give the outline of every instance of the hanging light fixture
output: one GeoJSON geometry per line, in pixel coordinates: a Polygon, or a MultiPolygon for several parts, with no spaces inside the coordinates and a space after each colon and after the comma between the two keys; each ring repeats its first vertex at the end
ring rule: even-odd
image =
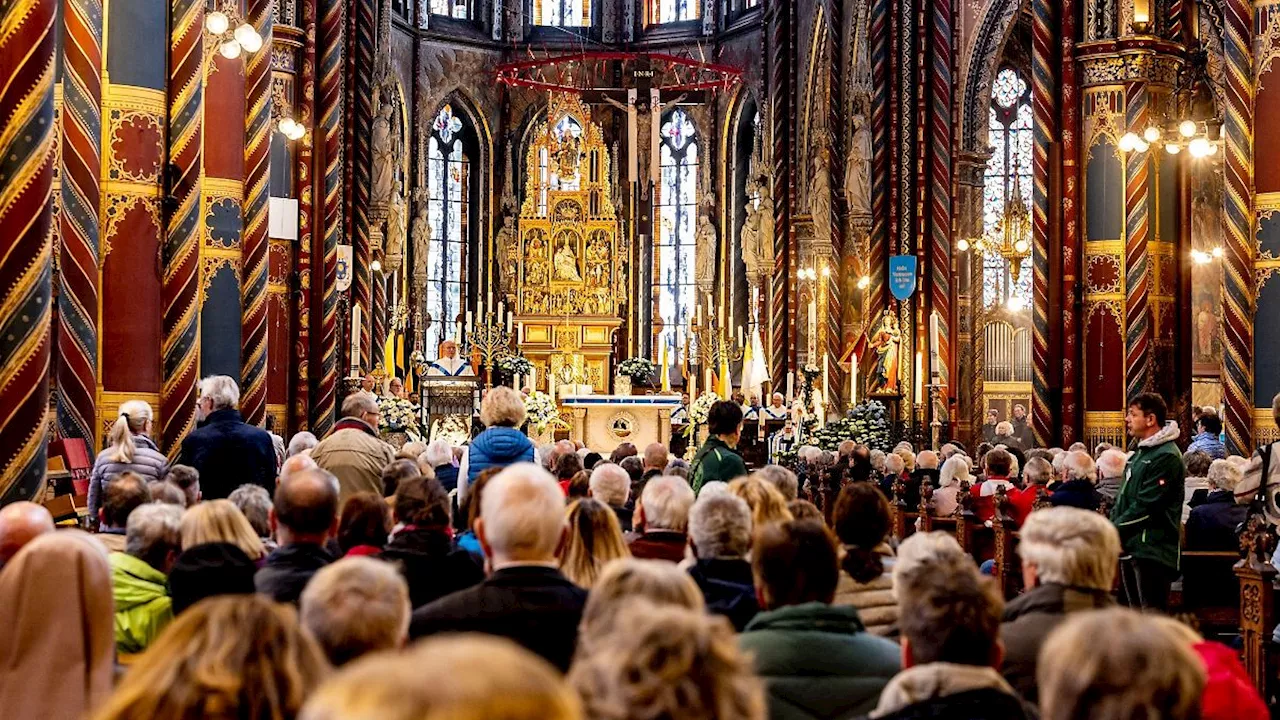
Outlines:
{"type": "Polygon", "coordinates": [[[205,42],[207,51],[215,50],[224,58],[235,59],[241,56],[242,52],[256,53],[263,47],[263,38],[253,26],[239,17],[238,10],[234,4],[229,3],[213,9],[205,15],[204,27],[206,32],[205,42]]]}

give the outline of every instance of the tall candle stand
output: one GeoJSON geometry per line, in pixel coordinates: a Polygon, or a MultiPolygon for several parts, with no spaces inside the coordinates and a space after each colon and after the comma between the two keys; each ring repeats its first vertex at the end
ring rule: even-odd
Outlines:
{"type": "Polygon", "coordinates": [[[737,362],[744,357],[744,346],[729,335],[728,329],[713,322],[700,325],[695,322],[690,328],[694,341],[693,354],[704,368],[715,368],[718,373],[721,364],[737,362]]]}
{"type": "Polygon", "coordinates": [[[513,353],[510,348],[512,335],[508,328],[508,323],[492,310],[488,310],[472,324],[467,335],[467,354],[471,355],[486,372],[486,388],[493,387],[492,381],[494,372],[498,363],[513,353]]]}

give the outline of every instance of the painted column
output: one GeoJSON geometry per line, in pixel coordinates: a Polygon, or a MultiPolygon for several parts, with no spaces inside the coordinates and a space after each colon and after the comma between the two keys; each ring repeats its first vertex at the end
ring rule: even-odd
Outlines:
{"type": "Polygon", "coordinates": [[[0,317],[0,419],[0,504],[32,496],[45,476],[50,345],[52,249],[52,184],[54,173],[54,68],[56,3],[52,0],[17,0],[0,7],[0,21],[5,29],[0,39],[0,116],[6,119],[5,131],[0,136],[0,173],[4,174],[0,211],[0,296],[5,310],[0,317]]]}
{"type": "Polygon", "coordinates": [[[244,181],[241,305],[242,309],[241,410],[246,422],[257,424],[264,421],[267,401],[268,321],[267,303],[269,266],[268,211],[270,150],[273,131],[271,87],[272,81],[273,17],[271,0],[249,0],[247,20],[263,39],[263,51],[248,54],[245,60],[244,181]]]}
{"type": "MultiPolygon", "coordinates": [[[[1256,314],[1254,318],[1254,409],[1253,444],[1280,441],[1280,435],[1271,412],[1272,400],[1280,391],[1280,281],[1275,276],[1280,267],[1280,164],[1268,159],[1280,157],[1280,133],[1262,132],[1257,134],[1255,156],[1267,160],[1256,165],[1254,177],[1257,243],[1257,256],[1254,260],[1256,291],[1256,314]]],[[[1255,4],[1255,61],[1256,72],[1255,125],[1260,128],[1274,128],[1280,121],[1280,67],[1274,63],[1280,56],[1280,4],[1255,4]]]]}
{"type": "MultiPolygon", "coordinates": [[[[984,393],[985,334],[981,330],[985,325],[983,314],[983,270],[980,252],[965,252],[957,254],[958,324],[956,355],[959,437],[974,448],[981,441],[980,432],[985,420],[984,393]]],[[[956,159],[957,196],[956,201],[956,234],[962,238],[981,237],[983,229],[983,203],[984,177],[988,158],[985,154],[959,153],[956,159]]]]}
{"type": "MultiPolygon", "coordinates": [[[[315,231],[316,199],[320,187],[316,170],[316,154],[314,148],[319,130],[316,121],[317,0],[300,0],[302,40],[296,120],[308,131],[297,143],[294,167],[294,181],[299,201],[299,227],[294,268],[298,278],[294,297],[296,305],[292,356],[296,366],[292,396],[294,412],[292,422],[294,432],[310,428],[313,397],[311,377],[312,359],[320,357],[319,353],[313,353],[311,328],[315,316],[313,299],[317,297],[313,283],[313,249],[318,244],[315,231]]],[[[320,280],[324,279],[324,256],[321,252],[320,280]]]]}
{"type": "Polygon", "coordinates": [[[199,243],[202,232],[203,72],[203,39],[204,5],[198,0],[172,0],[168,76],[168,136],[169,194],[176,203],[168,218],[162,250],[163,362],[163,383],[161,389],[161,415],[164,421],[163,448],[171,457],[176,455],[181,440],[195,425],[196,384],[199,372],[198,293],[201,272],[199,243]]]}
{"type": "Polygon", "coordinates": [[[770,136],[773,143],[770,155],[773,164],[771,197],[774,203],[774,267],[770,284],[769,353],[771,364],[770,373],[774,387],[785,387],[787,372],[795,367],[795,328],[799,318],[791,299],[796,277],[790,251],[795,241],[791,218],[793,202],[794,169],[792,165],[792,135],[796,125],[794,95],[796,86],[795,53],[796,3],[770,3],[765,6],[766,59],[768,111],[764,116],[771,126],[770,136]]]}
{"type": "Polygon", "coordinates": [[[1057,84],[1053,69],[1056,58],[1053,39],[1058,31],[1057,3],[1050,0],[1032,0],[1032,99],[1034,122],[1033,130],[1032,253],[1033,288],[1032,321],[1033,374],[1031,419],[1037,446],[1051,445],[1053,435],[1053,413],[1050,396],[1050,344],[1049,252],[1054,239],[1050,237],[1051,203],[1057,204],[1049,195],[1049,146],[1059,140],[1056,108],[1057,84]]]}
{"type": "Polygon", "coordinates": [[[1060,8],[1060,30],[1059,39],[1061,52],[1060,107],[1061,150],[1060,197],[1061,273],[1062,277],[1061,304],[1063,320],[1061,339],[1062,366],[1060,412],[1061,440],[1064,448],[1077,440],[1080,426],[1078,396],[1080,365],[1080,330],[1077,312],[1080,286],[1079,218],[1080,210],[1080,103],[1077,65],[1075,61],[1075,39],[1077,35],[1075,0],[1062,0],[1060,8]]]}
{"type": "Polygon", "coordinates": [[[373,84],[374,60],[374,4],[372,0],[353,0],[354,24],[352,77],[354,106],[351,110],[353,125],[350,132],[352,157],[350,161],[352,184],[348,191],[351,197],[351,216],[353,254],[352,307],[359,306],[365,321],[361,329],[360,362],[365,371],[370,370],[377,364],[382,348],[371,348],[373,317],[371,278],[370,213],[372,104],[375,89],[373,84]]]}
{"type": "Polygon", "coordinates": [[[85,439],[91,454],[97,450],[96,399],[98,377],[99,233],[102,119],[101,108],[103,9],[101,0],[64,0],[62,12],[62,104],[60,126],[60,182],[58,242],[58,356],[55,390],[58,434],[65,438],[85,439]]]}
{"type": "Polygon", "coordinates": [[[1247,0],[1227,0],[1223,4],[1224,25],[1223,58],[1226,83],[1225,121],[1222,131],[1225,149],[1224,177],[1225,239],[1223,270],[1223,379],[1225,406],[1224,420],[1228,452],[1248,455],[1251,447],[1254,394],[1253,370],[1255,286],[1254,185],[1253,124],[1254,96],[1252,43],[1253,39],[1253,5],[1247,0]]]}
{"type": "Polygon", "coordinates": [[[319,367],[318,382],[312,416],[312,431],[319,436],[326,435],[335,421],[337,384],[339,369],[337,327],[337,250],[343,226],[342,198],[343,156],[343,137],[342,100],[343,94],[342,63],[344,24],[344,4],[338,0],[322,0],[319,4],[320,11],[319,42],[319,122],[317,142],[322,143],[323,181],[322,245],[323,271],[321,285],[321,323],[318,349],[319,367]]]}
{"type": "MultiPolygon", "coordinates": [[[[947,0],[934,0],[930,5],[931,21],[929,31],[931,60],[930,71],[929,156],[930,160],[929,211],[930,241],[929,266],[931,275],[930,294],[931,311],[938,317],[937,347],[927,345],[924,373],[931,373],[930,353],[937,353],[939,377],[926,376],[926,382],[937,382],[945,387],[941,396],[941,403],[929,415],[943,421],[950,419],[948,399],[957,396],[952,381],[952,362],[951,345],[953,309],[951,276],[952,272],[952,145],[954,136],[952,122],[953,87],[952,80],[952,46],[951,3],[947,0]]],[[[924,320],[925,333],[929,332],[930,324],[928,316],[924,320]]],[[[933,342],[926,333],[927,343],[933,342]]]]}

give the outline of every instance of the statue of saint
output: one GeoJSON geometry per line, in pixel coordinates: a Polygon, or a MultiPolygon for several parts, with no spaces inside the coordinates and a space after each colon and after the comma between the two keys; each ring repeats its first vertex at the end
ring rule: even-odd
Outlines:
{"type": "Polygon", "coordinates": [[[581,277],[578,266],[578,261],[570,240],[566,238],[555,252],[553,263],[554,267],[554,280],[561,281],[581,282],[581,277]]]}
{"type": "MultiPolygon", "coordinates": [[[[748,278],[754,278],[759,275],[765,259],[760,254],[759,240],[760,226],[760,209],[754,202],[748,202],[746,216],[740,232],[740,245],[744,264],[746,268],[748,278]]],[[[747,197],[752,197],[758,190],[758,184],[753,180],[748,180],[747,197]]]]}
{"type": "Polygon", "coordinates": [[[371,145],[373,161],[370,203],[374,207],[382,207],[390,204],[395,177],[397,149],[392,124],[393,106],[388,102],[383,102],[379,110],[378,117],[374,120],[371,145]]]}
{"type": "Polygon", "coordinates": [[[867,386],[869,395],[901,395],[899,384],[899,352],[901,341],[901,333],[896,315],[890,310],[885,310],[879,325],[872,334],[869,346],[873,353],[874,360],[867,386]]]}
{"type": "Polygon", "coordinates": [[[427,264],[429,253],[429,247],[431,228],[428,220],[426,202],[419,203],[418,209],[411,227],[410,238],[413,244],[414,260],[414,276],[426,279],[428,272],[427,264]]]}
{"type": "Polygon", "coordinates": [[[770,273],[774,265],[774,235],[775,231],[774,216],[774,204],[772,199],[769,179],[766,175],[759,184],[759,196],[757,214],[758,219],[757,228],[756,242],[761,263],[759,275],[770,273]]]}
{"type": "Polygon", "coordinates": [[[390,274],[401,269],[406,229],[406,210],[403,197],[397,184],[395,191],[391,194],[387,220],[387,228],[384,253],[385,261],[384,274],[390,274]]]}
{"type": "Polygon", "coordinates": [[[518,245],[513,218],[507,214],[495,238],[495,245],[499,256],[500,286],[503,293],[515,293],[518,274],[518,245]]]}
{"type": "Polygon", "coordinates": [[[815,238],[820,242],[830,241],[831,235],[831,186],[829,160],[829,151],[825,144],[821,144],[815,159],[814,170],[809,192],[809,207],[814,227],[815,238]]]}
{"type": "Polygon", "coordinates": [[[870,166],[872,155],[872,143],[870,130],[862,115],[855,115],[852,120],[853,133],[846,165],[845,192],[850,214],[854,216],[871,214],[870,183],[870,166]]]}
{"type": "Polygon", "coordinates": [[[707,213],[700,215],[699,224],[696,234],[695,257],[695,282],[708,290],[714,282],[715,277],[717,232],[707,213]]]}

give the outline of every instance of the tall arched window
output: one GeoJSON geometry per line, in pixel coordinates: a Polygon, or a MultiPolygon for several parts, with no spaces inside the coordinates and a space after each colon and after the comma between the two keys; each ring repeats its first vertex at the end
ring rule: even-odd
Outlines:
{"type": "Polygon", "coordinates": [[[699,19],[700,15],[701,4],[700,0],[651,0],[649,23],[654,24],[660,24],[699,19]]]}
{"type": "Polygon", "coordinates": [[[428,220],[430,227],[425,295],[425,311],[433,320],[427,329],[424,352],[429,359],[435,358],[441,341],[455,337],[463,308],[468,273],[469,201],[471,158],[466,151],[463,134],[470,130],[449,104],[445,104],[433,121],[428,142],[427,192],[428,220]]]}
{"type": "Polygon", "coordinates": [[[678,107],[668,113],[660,128],[661,139],[660,150],[661,180],[657,192],[656,202],[658,214],[657,253],[654,281],[657,300],[656,316],[661,324],[657,348],[665,345],[671,350],[685,347],[686,337],[696,300],[694,271],[696,214],[699,191],[699,139],[694,124],[685,111],[678,107]]]}
{"type": "Polygon", "coordinates": [[[430,13],[436,15],[441,15],[458,19],[470,19],[470,4],[468,0],[430,0],[430,13]]]}
{"type": "Polygon", "coordinates": [[[533,25],[568,27],[587,27],[591,25],[591,0],[533,0],[533,25]]]}
{"type": "MultiPolygon", "coordinates": [[[[1026,207],[1030,210],[1032,198],[1033,119],[1029,84],[1014,68],[1006,67],[999,71],[993,84],[989,118],[989,144],[994,148],[985,172],[983,205],[984,217],[984,236],[998,247],[1007,200],[1017,188],[1026,207]]],[[[1031,307],[1032,275],[1030,258],[1022,259],[1018,280],[1014,281],[1007,262],[997,251],[989,250],[984,253],[984,301],[987,306],[1008,303],[1012,309],[1031,307]]]]}

